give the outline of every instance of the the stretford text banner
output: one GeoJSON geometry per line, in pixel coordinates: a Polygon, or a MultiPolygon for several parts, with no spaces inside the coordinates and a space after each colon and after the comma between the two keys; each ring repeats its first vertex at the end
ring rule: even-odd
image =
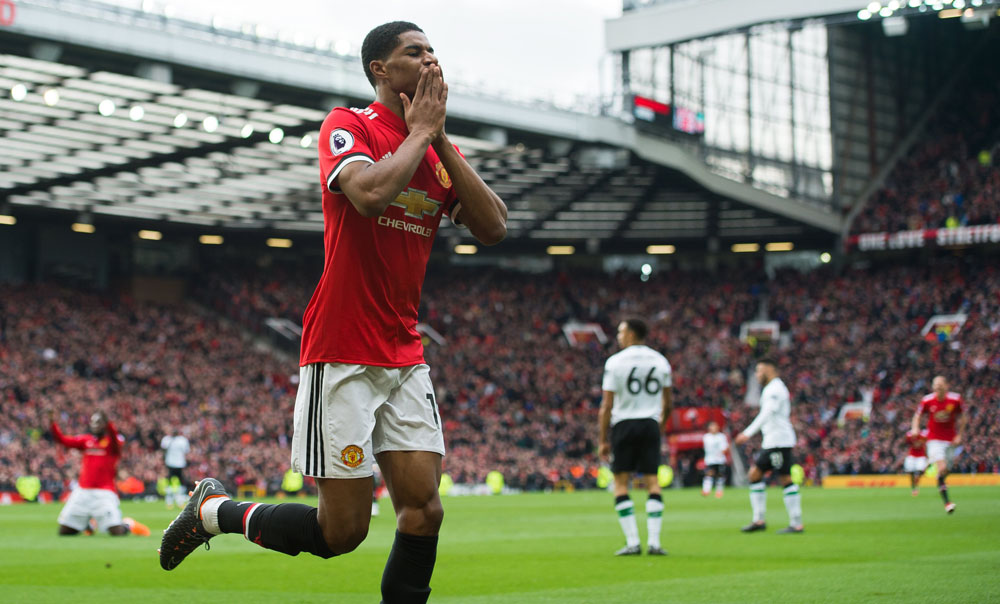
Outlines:
{"type": "Polygon", "coordinates": [[[996,244],[1000,243],[1000,224],[990,224],[977,226],[903,231],[892,233],[883,232],[854,235],[848,238],[847,243],[848,248],[856,248],[860,251],[869,251],[910,249],[937,246],[960,246],[996,244]]]}

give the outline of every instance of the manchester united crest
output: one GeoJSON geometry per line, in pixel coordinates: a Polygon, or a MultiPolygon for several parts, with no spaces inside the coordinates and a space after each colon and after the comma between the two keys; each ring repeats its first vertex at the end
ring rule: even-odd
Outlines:
{"type": "Polygon", "coordinates": [[[364,461],[364,454],[362,449],[356,445],[350,445],[341,450],[341,459],[343,463],[349,467],[354,468],[358,467],[364,461]]]}
{"type": "Polygon", "coordinates": [[[435,173],[441,185],[445,188],[450,188],[452,185],[450,178],[446,170],[440,161],[435,164],[435,173]]]}

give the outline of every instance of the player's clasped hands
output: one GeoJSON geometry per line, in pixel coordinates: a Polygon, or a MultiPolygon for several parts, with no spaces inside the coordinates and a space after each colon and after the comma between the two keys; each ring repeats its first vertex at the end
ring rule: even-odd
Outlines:
{"type": "Polygon", "coordinates": [[[405,119],[408,129],[412,132],[425,129],[431,132],[432,139],[436,139],[444,130],[448,87],[443,78],[443,73],[439,65],[432,65],[422,68],[417,86],[412,101],[403,93],[399,93],[403,106],[405,119]]]}

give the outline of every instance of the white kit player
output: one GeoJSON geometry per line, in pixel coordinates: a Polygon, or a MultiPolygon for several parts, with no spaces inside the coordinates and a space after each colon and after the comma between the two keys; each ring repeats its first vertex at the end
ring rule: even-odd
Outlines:
{"type": "Polygon", "coordinates": [[[175,504],[179,506],[186,502],[185,492],[186,488],[183,473],[187,465],[187,455],[190,450],[190,444],[185,435],[175,433],[165,435],[161,440],[161,448],[165,453],[164,462],[168,473],[165,499],[167,508],[172,508],[175,504]]]}
{"type": "Polygon", "coordinates": [[[640,542],[633,504],[628,493],[632,473],[642,473],[649,495],[646,502],[648,545],[647,554],[666,555],[660,544],[663,504],[657,473],[659,469],[662,428],[672,408],[672,376],[670,364],[664,356],[643,344],[649,329],[641,319],[627,319],[618,325],[617,340],[622,349],[607,360],[602,383],[603,398],[599,416],[599,455],[603,458],[610,456],[614,480],[615,508],[626,539],[626,546],[615,555],[641,555],[640,542]]]}
{"type": "Polygon", "coordinates": [[[705,472],[702,489],[702,495],[707,496],[711,493],[714,482],[716,498],[722,498],[726,478],[727,462],[726,453],[729,449],[729,444],[726,435],[721,432],[717,422],[713,421],[708,424],[708,431],[703,436],[703,441],[705,472]]]}
{"type": "Polygon", "coordinates": [[[763,387],[760,399],[760,412],[750,425],[734,439],[735,444],[743,444],[759,431],[763,434],[762,450],[758,453],[748,474],[753,522],[741,529],[745,532],[765,531],[766,497],[764,477],[768,473],[776,473],[783,488],[784,501],[789,517],[789,526],[777,532],[784,534],[803,532],[801,505],[801,497],[798,486],[791,480],[792,450],[796,442],[796,436],[790,420],[791,401],[789,391],[779,376],[775,360],[763,357],[756,365],[756,377],[763,387]]]}

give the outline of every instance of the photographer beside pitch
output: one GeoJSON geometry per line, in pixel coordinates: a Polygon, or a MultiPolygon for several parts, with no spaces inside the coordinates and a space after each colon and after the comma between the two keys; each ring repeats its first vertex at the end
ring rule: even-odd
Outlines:
{"type": "Polygon", "coordinates": [[[317,479],[319,507],[290,503],[275,505],[231,501],[220,482],[205,478],[195,489],[188,505],[166,531],[161,547],[161,567],[173,570],[197,546],[222,533],[240,533],[256,544],[290,555],[305,551],[325,559],[352,551],[367,537],[372,507],[373,461],[377,460],[397,514],[397,533],[382,578],[382,597],[385,604],[427,602],[443,511],[438,491],[444,451],[442,427],[417,325],[420,295],[432,242],[444,214],[488,246],[500,242],[506,235],[506,206],[463,158],[444,132],[448,87],[428,39],[416,24],[395,21],[375,28],[365,38],[361,50],[364,71],[375,90],[375,101],[366,108],[335,108],[327,117],[320,131],[319,155],[324,221],[325,267],[304,316],[299,385],[294,414],[292,469],[317,479]]]}

